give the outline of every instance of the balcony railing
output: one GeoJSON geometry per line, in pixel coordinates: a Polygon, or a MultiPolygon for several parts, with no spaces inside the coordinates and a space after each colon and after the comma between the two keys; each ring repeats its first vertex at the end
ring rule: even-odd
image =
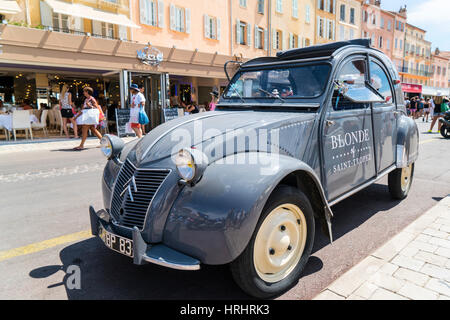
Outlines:
{"type": "Polygon", "coordinates": [[[416,69],[414,69],[406,67],[402,67],[399,72],[406,73],[410,74],[415,75],[426,77],[431,77],[433,73],[425,71],[416,69]]]}
{"type": "Polygon", "coordinates": [[[101,35],[77,30],[73,30],[68,28],[50,27],[46,26],[42,29],[46,30],[50,30],[55,32],[59,32],[77,35],[89,36],[106,39],[115,40],[127,40],[125,39],[120,39],[119,37],[106,35],[101,35]]]}

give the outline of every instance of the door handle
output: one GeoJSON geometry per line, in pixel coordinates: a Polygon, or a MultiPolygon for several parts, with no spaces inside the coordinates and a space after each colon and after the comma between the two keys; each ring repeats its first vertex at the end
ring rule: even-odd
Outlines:
{"type": "Polygon", "coordinates": [[[335,121],[330,120],[326,120],[326,124],[328,127],[334,125],[335,123],[335,121]]]}

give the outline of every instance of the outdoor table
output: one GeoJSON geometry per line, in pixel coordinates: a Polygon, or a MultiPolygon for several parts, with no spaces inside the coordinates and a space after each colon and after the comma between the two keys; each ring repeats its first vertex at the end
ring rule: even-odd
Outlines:
{"type": "MultiPolygon", "coordinates": [[[[0,114],[0,126],[2,126],[8,130],[8,131],[12,131],[12,114],[8,114],[4,115],[5,114],[0,114]]],[[[37,117],[33,114],[30,114],[30,123],[38,123],[39,121],[37,117]]]]}

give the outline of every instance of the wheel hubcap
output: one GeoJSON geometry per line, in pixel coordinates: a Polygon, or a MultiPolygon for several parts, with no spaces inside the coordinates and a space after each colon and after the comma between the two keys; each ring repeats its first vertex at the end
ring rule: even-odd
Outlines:
{"type": "Polygon", "coordinates": [[[412,164],[411,163],[408,167],[402,168],[401,179],[401,187],[403,191],[406,191],[410,185],[412,168],[412,164]]]}
{"type": "Polygon", "coordinates": [[[256,236],[254,250],[254,263],[256,271],[260,278],[267,282],[277,282],[288,276],[298,263],[304,250],[306,242],[307,230],[306,220],[304,214],[298,206],[291,204],[283,204],[271,211],[262,224],[256,236]]]}

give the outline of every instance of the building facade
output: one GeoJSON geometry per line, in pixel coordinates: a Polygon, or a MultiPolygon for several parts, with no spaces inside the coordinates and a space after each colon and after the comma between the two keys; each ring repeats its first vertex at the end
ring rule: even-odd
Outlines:
{"type": "Polygon", "coordinates": [[[321,44],[325,43],[334,42],[336,38],[336,0],[316,0],[316,7],[315,14],[316,18],[315,35],[315,44],[321,44]]]}
{"type": "Polygon", "coordinates": [[[356,39],[361,37],[361,24],[362,0],[338,0],[336,3],[336,40],[340,41],[356,39]]]}
{"type": "Polygon", "coordinates": [[[436,49],[432,55],[431,60],[431,71],[430,86],[434,88],[442,93],[444,91],[447,96],[448,92],[448,73],[449,59],[438,50],[440,49],[436,49]]]}
{"type": "Polygon", "coordinates": [[[406,7],[402,7],[398,12],[391,12],[394,16],[393,37],[393,41],[391,58],[396,67],[399,72],[402,72],[404,56],[404,45],[406,29],[407,14],[406,7]]]}

